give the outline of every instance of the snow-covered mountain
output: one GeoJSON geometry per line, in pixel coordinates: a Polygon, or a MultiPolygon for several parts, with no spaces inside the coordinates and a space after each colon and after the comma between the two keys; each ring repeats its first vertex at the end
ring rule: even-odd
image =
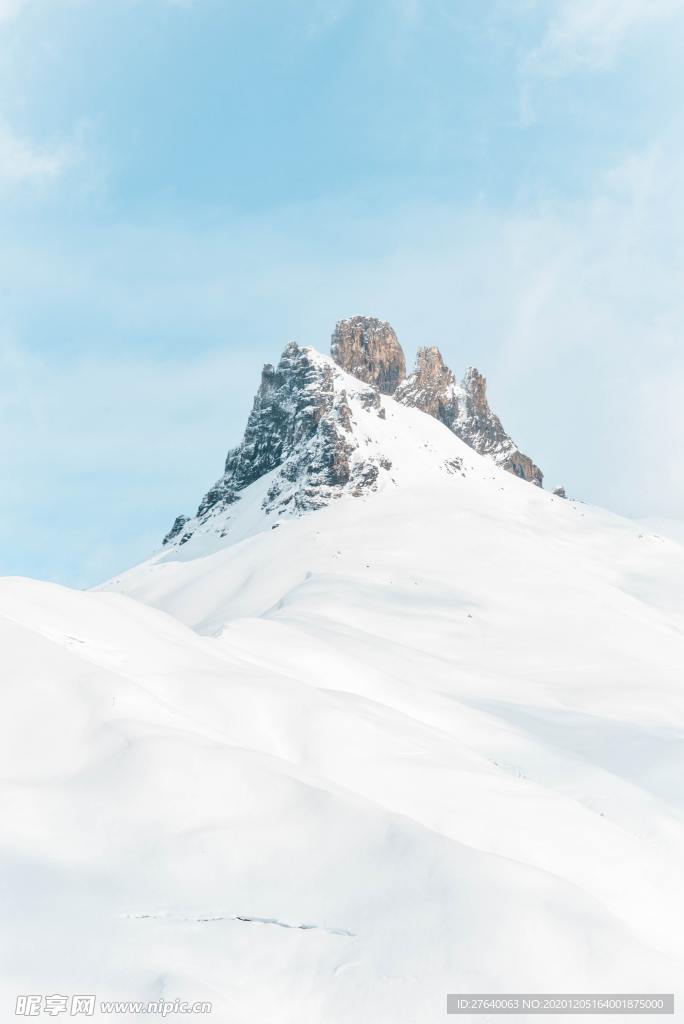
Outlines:
{"type": "MultiPolygon", "coordinates": [[[[429,398],[416,402],[417,378],[404,378],[384,329],[346,322],[357,377],[325,355],[290,344],[277,367],[266,367],[242,443],[229,453],[224,475],[150,559],[88,594],[27,580],[0,581],[0,622],[4,660],[2,854],[9,901],[3,938],[6,965],[0,997],[9,1006],[18,991],[96,991],[104,998],[180,998],[213,1000],[217,1021],[316,1024],[441,1021],[447,991],[674,991],[684,978],[682,861],[684,857],[684,548],[607,512],[551,495],[467,444],[429,398]]],[[[418,363],[438,367],[429,350],[418,363]]]]}
{"type": "MultiPolygon", "coordinates": [[[[488,405],[485,380],[473,367],[467,371],[463,383],[459,385],[436,348],[419,349],[415,371],[407,378],[404,353],[390,324],[373,318],[356,317],[338,322],[331,341],[331,358],[290,342],[276,367],[266,364],[242,442],[228,453],[223,474],[202,499],[195,516],[178,515],[163,543],[185,544],[197,529],[211,531],[225,537],[235,521],[242,522],[244,505],[228,514],[249,486],[268,477],[268,488],[260,507],[267,514],[304,511],[320,508],[345,494],[360,496],[385,485],[398,456],[398,473],[406,462],[410,481],[415,477],[415,467],[407,454],[414,446],[405,436],[376,422],[385,419],[390,407],[395,422],[403,425],[405,418],[398,418],[397,404],[420,410],[437,419],[468,446],[515,475],[541,486],[542,474],[529,457],[520,452],[488,405]],[[396,400],[388,407],[383,398],[391,394],[396,400]]],[[[452,473],[462,469],[458,464],[467,454],[458,445],[456,454],[437,455],[438,469],[452,473]]],[[[428,429],[420,416],[418,429],[428,429]]]]}

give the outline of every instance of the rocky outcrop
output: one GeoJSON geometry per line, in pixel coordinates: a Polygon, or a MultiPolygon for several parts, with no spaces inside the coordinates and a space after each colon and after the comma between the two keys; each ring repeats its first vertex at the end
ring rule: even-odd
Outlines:
{"type": "Polygon", "coordinates": [[[331,354],[334,360],[349,373],[403,404],[417,408],[438,419],[470,446],[520,478],[541,486],[544,475],[530,458],[519,450],[488,405],[485,379],[475,368],[468,369],[461,384],[445,364],[438,347],[419,348],[414,372],[406,379],[404,353],[391,326],[386,322],[368,317],[357,316],[347,320],[339,321],[332,337],[331,354]]]}
{"type": "Polygon", "coordinates": [[[466,372],[462,384],[464,396],[459,413],[457,433],[472,447],[481,454],[491,457],[498,465],[517,476],[538,486],[542,486],[543,473],[526,454],[522,453],[504,429],[500,420],[491,410],[487,400],[485,378],[474,368],[469,368],[466,372]]]}
{"type": "MultiPolygon", "coordinates": [[[[200,527],[220,532],[227,529],[231,506],[240,501],[246,488],[268,476],[267,486],[258,492],[261,511],[269,515],[318,509],[345,493],[358,496],[376,488],[382,471],[392,468],[377,441],[373,421],[387,417],[381,394],[392,395],[397,402],[419,409],[437,419],[471,447],[519,477],[541,485],[542,473],[529,457],[520,452],[488,405],[485,380],[477,370],[470,369],[460,384],[435,347],[419,349],[414,372],[406,379],[405,356],[390,324],[376,319],[360,316],[339,322],[332,337],[331,360],[293,342],[287,346],[277,366],[266,364],[241,443],[227,454],[224,472],[204,496],[194,517],[178,516],[162,543],[177,546],[186,543],[200,527]]],[[[459,459],[451,459],[446,466],[448,473],[462,472],[459,459]]]]}
{"type": "Polygon", "coordinates": [[[239,501],[246,487],[271,474],[260,508],[268,514],[289,510],[298,513],[322,507],[345,492],[357,496],[374,487],[381,469],[389,469],[391,463],[369,450],[361,451],[359,439],[353,428],[350,398],[358,402],[358,408],[378,417],[383,411],[377,389],[359,383],[350,395],[344,385],[345,377],[332,363],[312,350],[290,342],[277,366],[266,364],[242,442],[228,453],[223,474],[203,498],[193,520],[179,515],[163,543],[184,543],[200,526],[204,526],[239,501]]]}
{"type": "Polygon", "coordinates": [[[190,521],[190,517],[183,515],[178,515],[174,521],[171,528],[163,539],[162,544],[166,545],[177,538],[179,538],[179,543],[183,543],[182,537],[180,537],[186,524],[190,521]]]}
{"type": "Polygon", "coordinates": [[[519,450],[489,406],[486,393],[486,379],[475,369],[469,367],[462,382],[457,381],[452,371],[445,364],[438,348],[432,347],[419,349],[414,371],[398,388],[394,396],[400,403],[417,408],[438,419],[477,452],[490,458],[498,465],[519,477],[540,486],[544,475],[530,458],[519,450]]]}
{"type": "Polygon", "coordinates": [[[440,420],[452,430],[458,418],[460,389],[453,372],[446,366],[438,348],[429,346],[418,350],[414,372],[399,387],[393,397],[401,404],[417,408],[440,420]]]}
{"type": "Polygon", "coordinates": [[[331,340],[331,356],[339,366],[358,379],[377,388],[383,394],[392,395],[406,375],[406,363],[403,351],[391,326],[386,322],[370,317],[357,316],[338,322],[331,340]]]}

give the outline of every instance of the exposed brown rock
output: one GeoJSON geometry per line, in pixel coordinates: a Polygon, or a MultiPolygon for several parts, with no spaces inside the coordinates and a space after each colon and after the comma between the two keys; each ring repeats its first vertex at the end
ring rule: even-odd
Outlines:
{"type": "Polygon", "coordinates": [[[476,450],[482,454],[491,456],[500,466],[517,476],[538,486],[542,486],[543,473],[528,456],[521,452],[504,429],[500,420],[492,411],[488,403],[486,392],[486,380],[478,370],[472,367],[467,370],[462,383],[465,398],[459,416],[459,435],[476,450]]]}
{"type": "Polygon", "coordinates": [[[530,458],[520,451],[504,429],[498,417],[492,412],[487,399],[485,378],[474,368],[468,369],[462,383],[458,383],[452,371],[445,364],[438,348],[432,347],[418,350],[415,370],[398,388],[393,397],[402,404],[418,408],[441,421],[468,445],[481,454],[487,456],[511,473],[537,485],[542,486],[543,474],[530,458]]]}
{"type": "Polygon", "coordinates": [[[391,395],[406,375],[405,356],[394,331],[389,323],[370,317],[356,316],[337,323],[331,342],[331,354],[336,363],[349,373],[366,383],[376,386],[381,393],[391,395]]]}
{"type": "Polygon", "coordinates": [[[394,398],[402,404],[417,408],[440,420],[452,429],[458,415],[458,397],[460,390],[453,372],[446,366],[438,347],[426,347],[418,350],[414,372],[397,388],[394,398]]]}

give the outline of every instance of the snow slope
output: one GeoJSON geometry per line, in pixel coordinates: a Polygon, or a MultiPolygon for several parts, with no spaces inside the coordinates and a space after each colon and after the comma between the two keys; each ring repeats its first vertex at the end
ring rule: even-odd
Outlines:
{"type": "Polygon", "coordinates": [[[392,462],[373,489],[301,516],[264,512],[268,474],[191,535],[93,593],[79,593],[27,580],[0,581],[5,714],[2,718],[3,876],[6,880],[2,1004],[23,991],[96,991],[102,997],[211,999],[217,1021],[316,1024],[441,1021],[447,991],[677,991],[684,977],[682,864],[684,860],[684,548],[601,510],[556,498],[495,467],[469,449],[436,420],[383,397],[385,419],[350,398],[357,450],[392,462]]]}
{"type": "Polygon", "coordinates": [[[650,517],[636,520],[643,529],[650,532],[654,532],[660,535],[675,541],[680,544],[684,544],[684,521],[680,519],[661,517],[650,517]]]}

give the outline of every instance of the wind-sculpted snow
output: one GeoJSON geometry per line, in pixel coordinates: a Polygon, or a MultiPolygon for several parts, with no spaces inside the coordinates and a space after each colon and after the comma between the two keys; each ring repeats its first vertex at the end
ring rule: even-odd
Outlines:
{"type": "Polygon", "coordinates": [[[682,551],[653,537],[643,541],[622,521],[549,498],[502,474],[476,485],[477,496],[450,510],[423,494],[360,502],[348,497],[311,517],[294,520],[204,557],[140,567],[126,581],[214,635],[200,635],[167,614],[115,593],[78,593],[31,581],[5,580],[0,587],[0,639],[4,660],[2,728],[3,864],[6,892],[2,1002],[11,1014],[16,991],[95,991],[104,998],[212,1000],[216,1019],[251,1024],[255,1020],[308,1022],[441,1020],[446,990],[671,990],[682,973],[682,777],[681,614],[672,603],[669,574],[682,571],[682,551]],[[657,604],[636,597],[628,581],[647,572],[663,585],[657,604]],[[492,515],[503,480],[509,521],[492,515]],[[553,604],[547,575],[562,571],[553,604]]]}

